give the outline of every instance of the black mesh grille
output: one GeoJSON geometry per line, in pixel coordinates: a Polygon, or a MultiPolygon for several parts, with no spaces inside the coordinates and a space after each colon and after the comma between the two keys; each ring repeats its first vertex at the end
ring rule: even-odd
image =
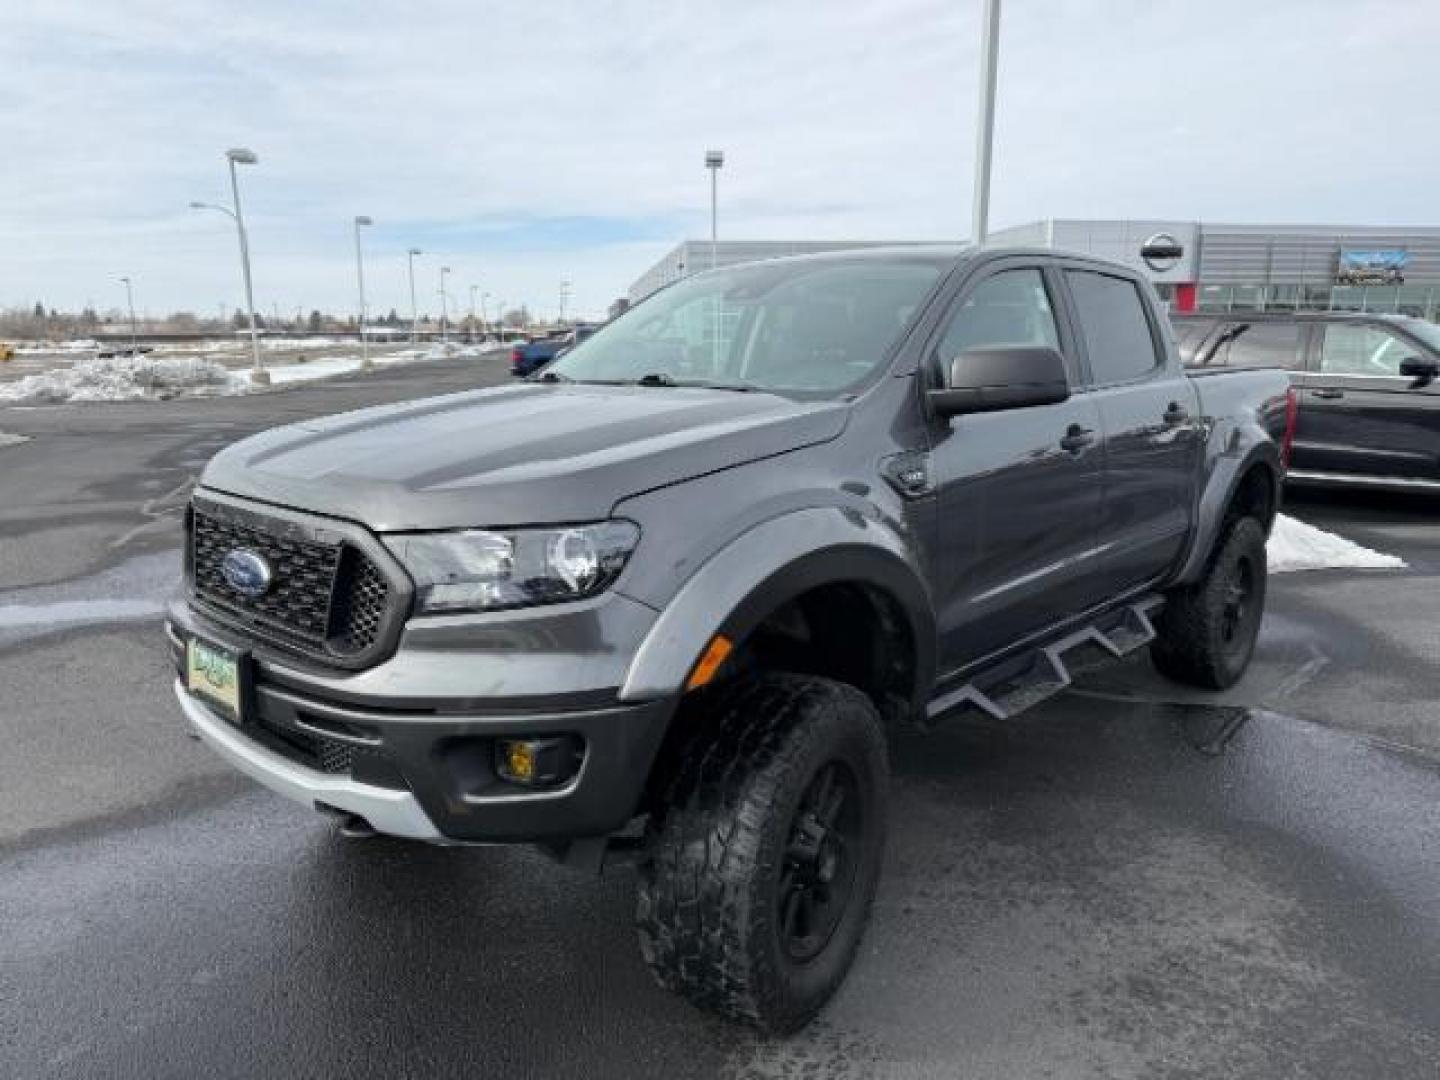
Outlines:
{"type": "Polygon", "coordinates": [[[344,562],[346,572],[344,576],[348,586],[337,598],[334,625],[336,629],[333,647],[342,654],[355,654],[368,649],[378,638],[389,598],[389,584],[374,563],[359,552],[347,548],[344,562]]]}
{"type": "Polygon", "coordinates": [[[328,543],[303,538],[278,523],[274,530],[266,529],[264,519],[252,516],[245,524],[210,513],[198,505],[192,510],[191,553],[194,591],[199,599],[262,637],[295,647],[322,658],[358,656],[377,644],[392,595],[391,584],[373,561],[357,548],[339,541],[328,543]],[[231,587],[220,568],[227,554],[239,548],[257,553],[270,565],[273,575],[271,587],[259,598],[246,597],[231,587]]]}
{"type": "Polygon", "coordinates": [[[329,774],[348,775],[352,770],[355,748],[348,743],[300,731],[274,722],[262,716],[256,719],[256,726],[265,736],[263,741],[273,749],[300,764],[329,774]]]}

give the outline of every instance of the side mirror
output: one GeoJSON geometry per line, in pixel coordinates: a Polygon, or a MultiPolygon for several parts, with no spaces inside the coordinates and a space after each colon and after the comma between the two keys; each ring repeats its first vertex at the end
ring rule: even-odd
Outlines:
{"type": "Polygon", "coordinates": [[[968,413],[988,412],[1055,404],[1067,400],[1070,394],[1064,359],[1056,349],[1048,346],[992,346],[967,350],[954,357],[949,368],[949,386],[929,391],[927,396],[936,414],[943,419],[968,413]]]}
{"type": "Polygon", "coordinates": [[[1440,363],[1434,359],[1411,356],[1402,360],[1399,369],[1400,376],[1414,379],[1423,384],[1433,381],[1440,376],[1440,363]]]}

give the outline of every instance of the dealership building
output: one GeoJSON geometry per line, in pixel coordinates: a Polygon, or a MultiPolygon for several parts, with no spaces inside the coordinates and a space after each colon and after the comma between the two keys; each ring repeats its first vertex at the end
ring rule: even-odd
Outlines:
{"type": "MultiPolygon", "coordinates": [[[[1088,253],[1125,263],[1145,273],[1175,311],[1358,310],[1396,312],[1440,320],[1440,228],[1215,223],[1167,220],[1116,221],[1048,219],[996,231],[990,235],[989,245],[1042,247],[1088,253]],[[1141,245],[1159,233],[1174,238],[1184,251],[1174,264],[1156,270],[1140,258],[1141,245]]],[[[709,241],[683,241],[633,283],[628,294],[632,303],[675,280],[709,268],[790,255],[879,246],[885,241],[721,241],[713,248],[709,241]]]]}

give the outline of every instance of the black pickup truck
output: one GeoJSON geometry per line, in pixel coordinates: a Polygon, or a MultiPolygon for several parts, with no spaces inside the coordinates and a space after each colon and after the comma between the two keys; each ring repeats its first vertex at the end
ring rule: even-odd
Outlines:
{"type": "Polygon", "coordinates": [[[1418,318],[1379,313],[1277,311],[1173,315],[1183,361],[1196,370],[1230,367],[1265,366],[1287,369],[1296,388],[1298,405],[1290,481],[1311,485],[1330,485],[1433,494],[1440,493],[1440,326],[1418,318]]]}
{"type": "Polygon", "coordinates": [[[1119,265],[1046,251],[906,248],[777,260],[698,274],[653,295],[525,383],[365,410],[276,429],[227,448],[206,469],[187,515],[186,594],[167,613],[179,701],[198,734],[236,766],[282,794],[336,815],[350,835],[374,831],[439,843],[535,843],[567,863],[598,868],[608,854],[636,861],[640,949],[660,982],[701,1006],[779,1032],[804,1024],[840,985],[860,941],[881,866],[886,823],[887,731],[975,711],[1004,719],[1068,686],[1075,657],[1121,656],[1146,646],[1162,672],[1197,687],[1228,687],[1246,670],[1263,612],[1267,534],[1277,510],[1293,402],[1284,373],[1256,370],[1185,376],[1164,313],[1144,280],[1119,265]]]}

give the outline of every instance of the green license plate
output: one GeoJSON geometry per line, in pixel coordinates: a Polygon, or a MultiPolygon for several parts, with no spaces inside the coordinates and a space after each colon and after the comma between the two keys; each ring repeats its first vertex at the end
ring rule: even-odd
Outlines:
{"type": "Polygon", "coordinates": [[[228,721],[237,725],[241,719],[241,683],[240,656],[233,651],[191,636],[187,642],[186,659],[186,680],[189,691],[218,707],[228,721]]]}

